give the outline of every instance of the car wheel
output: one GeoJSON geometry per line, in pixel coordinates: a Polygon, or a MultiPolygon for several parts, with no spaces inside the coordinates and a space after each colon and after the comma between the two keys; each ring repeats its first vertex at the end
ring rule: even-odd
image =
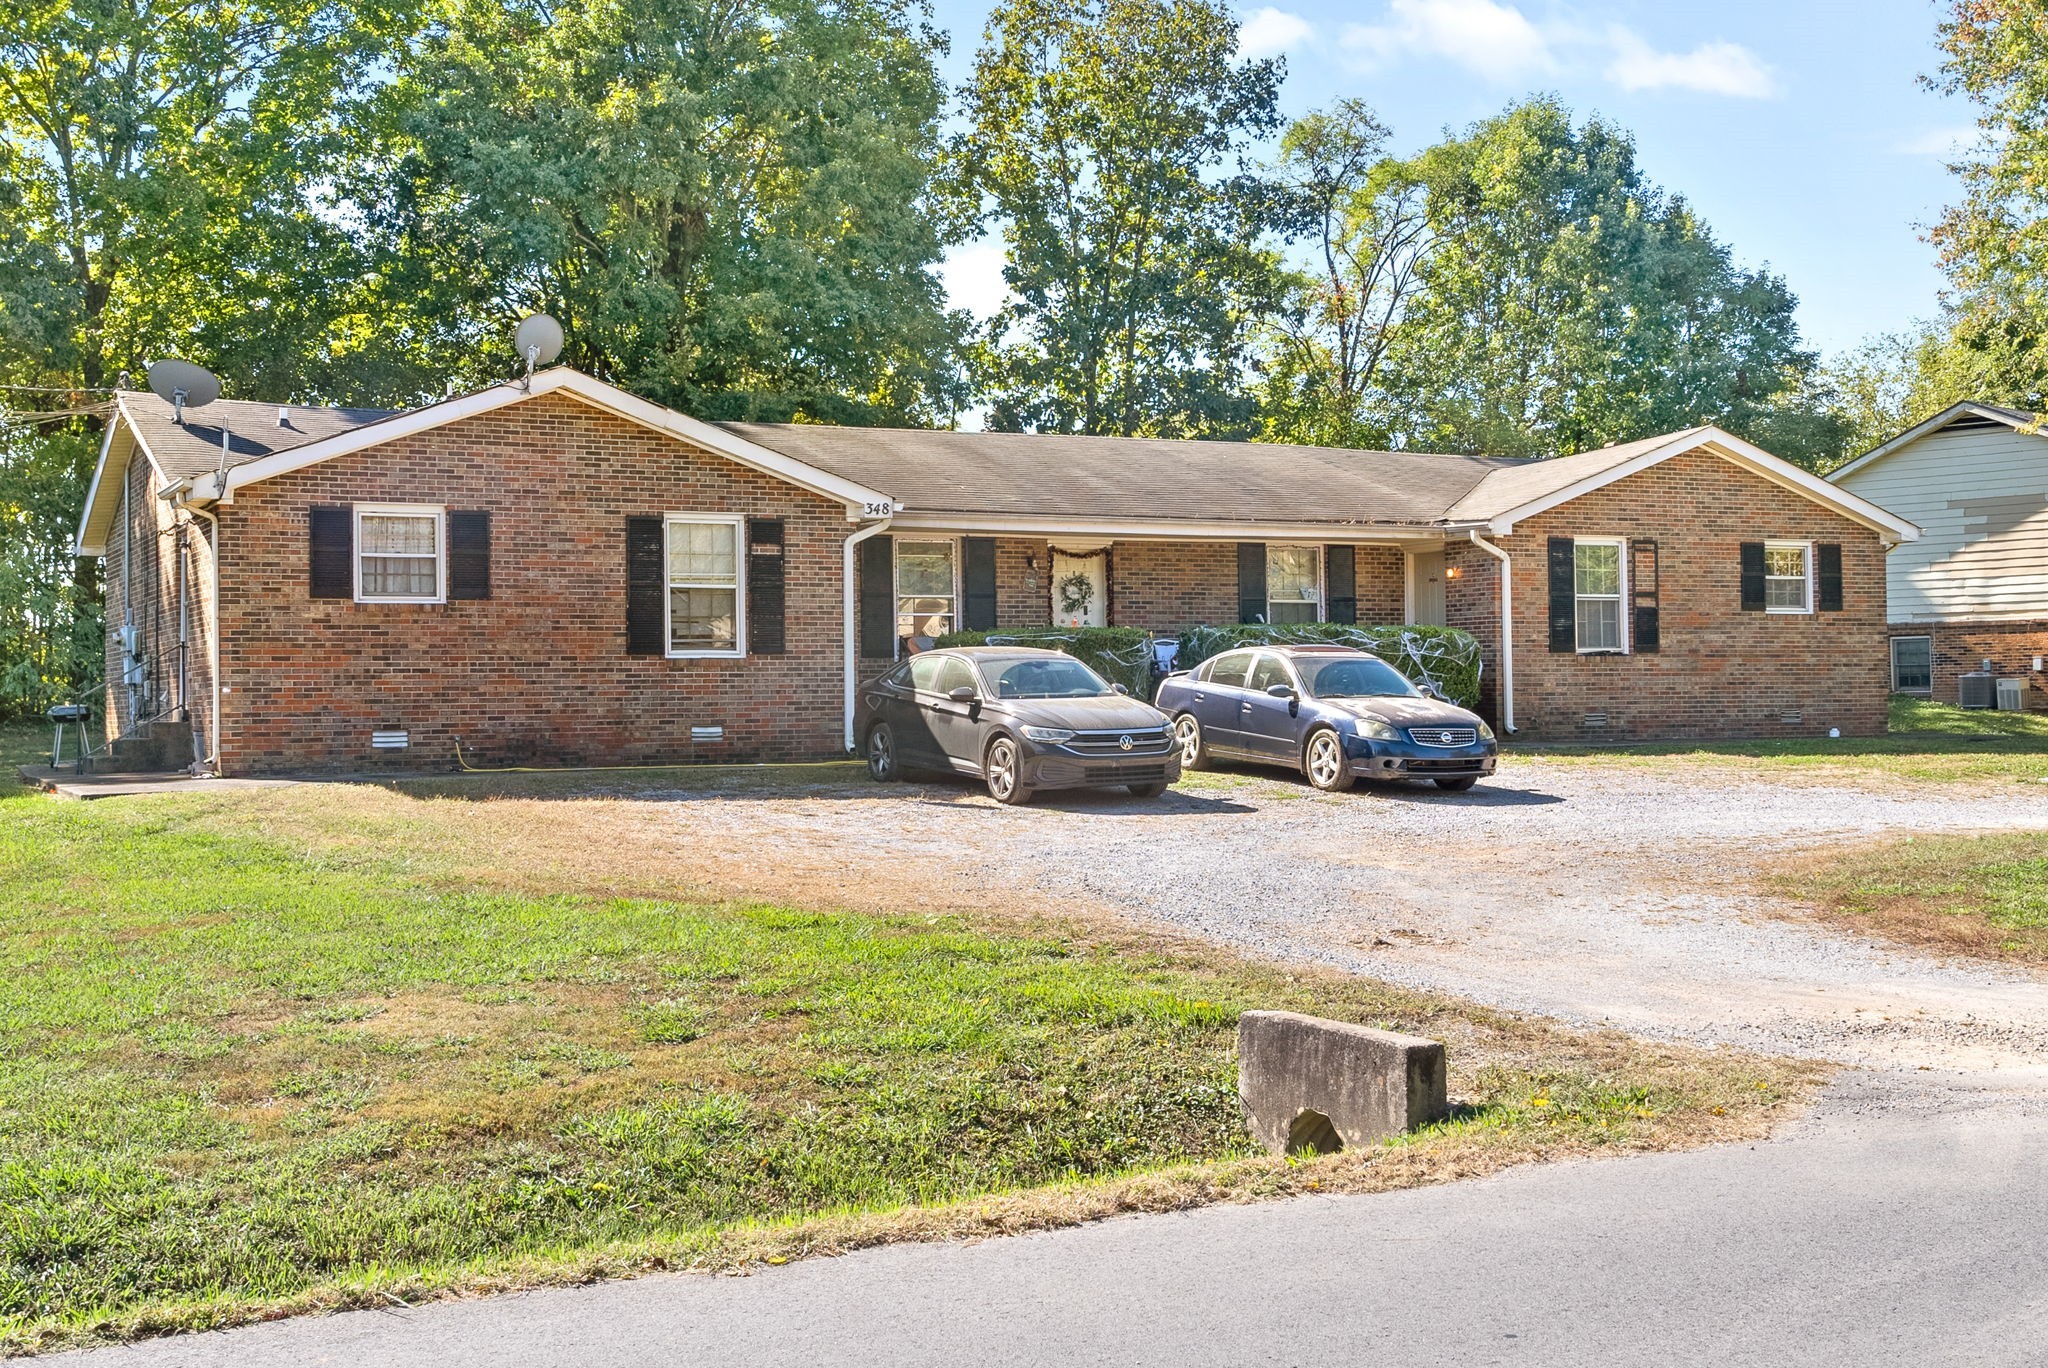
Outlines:
{"type": "Polygon", "coordinates": [[[865,751],[869,774],[876,782],[894,782],[903,776],[892,727],[886,721],[874,725],[868,732],[865,751]]]}
{"type": "Polygon", "coordinates": [[[1312,785],[1325,792],[1344,792],[1352,788],[1355,781],[1344,752],[1342,741],[1335,730],[1320,727],[1310,735],[1304,749],[1304,769],[1312,785]]]}
{"type": "Polygon", "coordinates": [[[1464,792],[1474,787],[1478,780],[1478,776],[1465,776],[1456,778],[1438,778],[1434,782],[1441,789],[1453,792],[1464,792]]]}
{"type": "Polygon", "coordinates": [[[1162,796],[1167,790],[1169,786],[1163,782],[1153,782],[1154,783],[1135,784],[1127,786],[1130,794],[1136,798],[1145,799],[1152,799],[1162,796]]]}
{"type": "Polygon", "coordinates": [[[1174,736],[1181,753],[1182,770],[1191,770],[1203,767],[1207,760],[1206,748],[1199,722],[1194,715],[1185,713],[1178,716],[1173,723],[1174,736]]]}
{"type": "Polygon", "coordinates": [[[984,758],[984,777],[990,795],[999,802],[1010,805],[1019,805],[1029,802],[1033,792],[1021,780],[1022,765],[1020,752],[1016,742],[1008,736],[998,736],[990,744],[984,758]]]}

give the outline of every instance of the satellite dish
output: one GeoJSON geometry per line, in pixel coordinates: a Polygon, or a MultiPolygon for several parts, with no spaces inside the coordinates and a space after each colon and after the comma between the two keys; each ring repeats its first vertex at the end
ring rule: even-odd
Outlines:
{"type": "Polygon", "coordinates": [[[220,397],[221,381],[216,375],[202,367],[183,361],[168,359],[151,363],[147,372],[150,389],[160,398],[173,405],[175,418],[182,423],[182,411],[187,407],[202,407],[215,401],[220,397]]]}
{"type": "Polygon", "coordinates": [[[524,362],[529,377],[536,366],[553,362],[560,354],[565,340],[561,325],[549,315],[542,313],[529,316],[519,324],[514,337],[515,350],[524,362]]]}

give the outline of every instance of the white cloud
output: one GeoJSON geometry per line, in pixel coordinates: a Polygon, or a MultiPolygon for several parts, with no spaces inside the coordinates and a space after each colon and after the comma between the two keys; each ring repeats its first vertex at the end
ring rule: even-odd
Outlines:
{"type": "Polygon", "coordinates": [[[1261,59],[1280,55],[1300,46],[1314,35],[1314,27],[1298,14],[1267,6],[1255,11],[1243,19],[1239,31],[1238,54],[1240,58],[1261,59]]]}
{"type": "Polygon", "coordinates": [[[1772,72],[1755,54],[1740,45],[1725,41],[1706,42],[1685,53],[1658,51],[1633,31],[1617,26],[1608,31],[1613,56],[1604,73],[1610,81],[1628,91],[1676,89],[1741,98],[1767,99],[1778,93],[1772,72]]]}
{"type": "Polygon", "coordinates": [[[1507,81],[1556,69],[1550,42],[1541,30],[1516,8],[1486,0],[1392,0],[1386,20],[1380,24],[1347,26],[1340,43],[1363,66],[1377,69],[1405,57],[1426,56],[1450,60],[1492,80],[1507,81]]]}
{"type": "Polygon", "coordinates": [[[1009,292],[1002,275],[1006,250],[999,239],[982,239],[949,249],[940,264],[939,273],[949,307],[968,310],[978,319],[988,319],[1008,300],[1009,292]]]}

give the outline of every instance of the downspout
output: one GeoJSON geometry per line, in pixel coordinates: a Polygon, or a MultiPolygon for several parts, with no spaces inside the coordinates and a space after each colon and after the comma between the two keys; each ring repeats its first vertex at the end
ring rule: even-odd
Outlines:
{"type": "Polygon", "coordinates": [[[1500,561],[1500,594],[1501,633],[1500,660],[1501,688],[1501,722],[1504,733],[1513,734],[1517,730],[1514,720],[1512,583],[1512,567],[1509,555],[1503,550],[1485,540],[1476,528],[1467,533],[1472,544],[1500,561]]]}
{"type": "Polygon", "coordinates": [[[855,750],[854,721],[858,689],[857,614],[855,583],[855,548],[860,542],[889,529],[893,515],[854,531],[844,542],[842,579],[843,601],[843,744],[848,754],[855,750]]]}
{"type": "Polygon", "coordinates": [[[211,525],[208,640],[212,702],[210,750],[205,758],[195,764],[194,769],[218,775],[220,767],[220,738],[222,731],[222,711],[220,587],[221,583],[221,533],[216,514],[187,504],[186,511],[207,521],[211,525]]]}

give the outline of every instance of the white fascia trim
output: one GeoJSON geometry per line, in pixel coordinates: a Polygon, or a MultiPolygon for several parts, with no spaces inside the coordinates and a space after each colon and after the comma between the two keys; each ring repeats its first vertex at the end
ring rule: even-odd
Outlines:
{"type": "MultiPolygon", "coordinates": [[[[106,484],[115,439],[124,431],[128,434],[133,451],[140,451],[156,473],[160,485],[168,486],[171,482],[141,436],[140,429],[128,418],[125,399],[117,396],[113,418],[108,425],[84,506],[73,551],[78,556],[98,556],[106,553],[105,538],[91,538],[90,530],[104,490],[109,498],[113,494],[106,484]]],[[[126,462],[122,465],[124,480],[126,462]]]]}
{"type": "Polygon", "coordinates": [[[230,504],[237,489],[370,447],[500,409],[541,395],[562,392],[638,425],[682,439],[781,480],[846,505],[850,521],[879,515],[871,510],[895,508],[891,496],[805,464],[703,422],[645,400],[565,366],[535,373],[529,385],[509,381],[474,393],[400,413],[335,436],[232,467],[217,498],[230,504]]]}
{"type": "Polygon", "coordinates": [[[1740,438],[1712,426],[1678,434],[1673,440],[1559,490],[1495,516],[1486,526],[1496,535],[1511,535],[1516,524],[1675,457],[1702,449],[1870,528],[1892,543],[1917,540],[1921,534],[1919,527],[1740,438]]]}
{"type": "Polygon", "coordinates": [[[1049,515],[999,515],[902,512],[893,517],[892,530],[1044,537],[1100,537],[1115,540],[1181,540],[1226,539],[1241,541],[1292,541],[1393,546],[1414,543],[1440,547],[1446,540],[1444,529],[1429,526],[1313,523],[1251,523],[1223,520],[1182,520],[1091,519],[1049,515]]]}
{"type": "Polygon", "coordinates": [[[2029,424],[2017,423],[2012,414],[1974,401],[1961,401],[1917,424],[1828,474],[1827,481],[1836,482],[1917,440],[1947,426],[1962,416],[1971,415],[2002,423],[2018,431],[2029,424]]]}

